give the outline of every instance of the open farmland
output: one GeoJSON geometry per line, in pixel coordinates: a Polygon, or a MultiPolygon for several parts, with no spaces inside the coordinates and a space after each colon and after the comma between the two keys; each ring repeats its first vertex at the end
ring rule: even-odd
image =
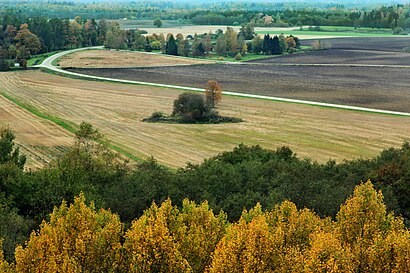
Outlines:
{"type": "Polygon", "coordinates": [[[274,57],[238,65],[228,64],[215,64],[184,66],[152,67],[129,69],[112,69],[108,68],[94,69],[69,69],[72,71],[96,76],[202,88],[209,79],[215,79],[223,85],[223,90],[254,94],[350,105],[388,110],[408,112],[410,108],[410,67],[394,67],[394,65],[410,66],[410,53],[405,53],[401,51],[407,45],[410,39],[406,38],[394,38],[385,46],[385,38],[342,38],[328,40],[334,45],[333,49],[302,54],[274,57]],[[354,63],[355,67],[342,65],[354,63]]]}
{"type": "Polygon", "coordinates": [[[211,61],[191,59],[187,58],[181,58],[164,55],[135,52],[130,52],[111,50],[86,50],[80,51],[64,56],[59,62],[59,65],[64,68],[69,67],[88,67],[92,68],[111,67],[137,67],[142,66],[146,67],[157,66],[162,66],[185,65],[198,64],[211,63],[211,61]]]}
{"type": "Polygon", "coordinates": [[[301,156],[309,156],[323,163],[331,158],[338,160],[374,156],[384,148],[400,145],[410,134],[410,119],[385,115],[371,114],[283,103],[277,103],[261,100],[224,97],[219,109],[221,114],[243,118],[245,122],[237,124],[193,125],[145,123],[140,120],[155,111],[171,112],[173,100],[182,92],[171,89],[132,85],[77,80],[34,71],[17,73],[1,73],[0,88],[12,96],[17,96],[41,110],[77,124],[83,121],[89,122],[99,129],[114,143],[132,154],[142,158],[152,155],[161,163],[173,167],[181,167],[188,161],[197,163],[222,151],[228,150],[241,143],[252,145],[258,144],[264,147],[274,149],[279,146],[288,145],[301,156]]]}
{"type": "MultiPolygon", "coordinates": [[[[331,45],[331,49],[319,51],[310,51],[304,54],[278,56],[274,58],[259,60],[250,62],[264,63],[265,64],[270,63],[274,64],[283,63],[308,64],[354,64],[377,65],[405,65],[410,66],[410,53],[404,52],[403,49],[410,46],[410,37],[394,37],[390,38],[347,38],[327,39],[322,41],[331,45]]],[[[316,40],[302,40],[302,45],[311,46],[316,40]]]]}
{"type": "MultiPolygon", "coordinates": [[[[27,160],[26,167],[32,169],[41,168],[47,163],[66,152],[70,146],[72,146],[74,142],[74,136],[52,122],[42,119],[19,107],[17,105],[0,95],[0,127],[9,127],[14,133],[16,137],[16,143],[22,153],[27,156],[27,160]]],[[[6,80],[2,74],[1,79],[1,85],[4,85],[6,80]]],[[[7,82],[7,85],[14,84],[11,82],[7,82]]],[[[13,82],[15,82],[15,78],[12,76],[13,82]]],[[[17,85],[21,88],[21,82],[17,85]]],[[[10,90],[14,87],[10,86],[10,90]]]]}
{"type": "Polygon", "coordinates": [[[213,79],[222,84],[223,90],[296,99],[342,104],[389,110],[408,112],[410,108],[410,80],[409,76],[410,69],[394,68],[364,67],[279,66],[252,64],[245,65],[219,64],[206,65],[182,66],[129,69],[70,69],[70,71],[97,76],[139,81],[194,87],[203,88],[208,80],[213,79]]]}

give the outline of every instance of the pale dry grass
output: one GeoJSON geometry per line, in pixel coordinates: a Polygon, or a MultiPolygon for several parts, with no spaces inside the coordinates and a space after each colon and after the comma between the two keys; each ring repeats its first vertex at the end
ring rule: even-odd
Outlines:
{"type": "Polygon", "coordinates": [[[115,50],[84,50],[63,56],[59,62],[60,67],[95,68],[136,67],[170,66],[211,63],[211,61],[182,58],[157,54],[149,54],[141,52],[117,51],[115,50]]]}
{"type": "Polygon", "coordinates": [[[334,158],[339,162],[344,159],[376,156],[383,148],[400,146],[404,140],[409,140],[410,130],[410,119],[385,115],[373,114],[259,100],[228,97],[223,97],[223,102],[219,108],[220,114],[244,118],[245,122],[236,124],[202,125],[190,125],[145,123],[140,121],[155,111],[171,112],[173,100],[182,92],[176,90],[133,85],[129,85],[78,80],[30,71],[21,73],[0,73],[1,90],[19,96],[44,111],[78,124],[83,121],[90,122],[104,133],[115,144],[135,155],[144,158],[153,155],[160,163],[173,167],[182,167],[188,161],[198,163],[204,159],[230,149],[241,143],[252,145],[258,144],[266,148],[274,149],[283,145],[289,146],[300,156],[309,156],[321,163],[334,158]]]}
{"type": "MultiPolygon", "coordinates": [[[[40,168],[52,160],[61,155],[68,150],[69,147],[73,145],[73,135],[53,123],[35,116],[29,112],[19,107],[2,96],[0,94],[0,127],[9,127],[14,133],[16,137],[15,142],[21,153],[27,155],[27,160],[26,167],[33,169],[40,168]]],[[[1,77],[2,82],[5,77],[1,77]]]]}

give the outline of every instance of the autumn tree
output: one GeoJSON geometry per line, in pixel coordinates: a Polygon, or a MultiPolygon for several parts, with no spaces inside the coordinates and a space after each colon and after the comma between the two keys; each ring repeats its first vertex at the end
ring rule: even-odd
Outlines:
{"type": "Polygon", "coordinates": [[[203,272],[209,265],[211,261],[211,256],[217,244],[225,233],[225,229],[227,225],[226,215],[221,213],[216,217],[208,206],[207,202],[197,205],[193,202],[184,199],[181,210],[171,204],[169,199],[162,203],[160,207],[154,204],[138,220],[134,221],[131,228],[126,235],[126,240],[124,244],[128,259],[128,269],[132,272],[203,272]]]}
{"type": "Polygon", "coordinates": [[[205,91],[206,104],[212,109],[215,108],[216,104],[217,104],[221,101],[222,95],[222,90],[220,85],[217,81],[211,80],[209,80],[206,86],[205,91]]]}
{"type": "Polygon", "coordinates": [[[224,35],[225,41],[226,43],[227,53],[231,55],[231,56],[235,56],[238,52],[238,36],[234,29],[230,27],[228,27],[224,35]]]}
{"type": "Polygon", "coordinates": [[[133,222],[131,228],[126,232],[124,246],[127,258],[126,263],[128,272],[148,273],[163,272],[179,273],[192,272],[192,269],[186,259],[184,258],[179,250],[180,249],[179,242],[174,239],[170,231],[169,223],[174,223],[177,216],[177,209],[171,205],[170,199],[159,207],[154,204],[137,220],[133,222]]]}
{"type": "Polygon", "coordinates": [[[178,43],[178,54],[179,56],[183,56],[187,57],[189,53],[190,45],[189,46],[189,41],[185,39],[180,39],[178,43]]]}
{"type": "Polygon", "coordinates": [[[254,39],[252,41],[252,49],[253,53],[258,54],[260,54],[263,49],[263,42],[262,38],[258,35],[256,35],[254,39]]]}
{"type": "Polygon", "coordinates": [[[85,203],[85,198],[82,193],[80,196],[75,198],[74,203],[69,206],[64,201],[59,208],[55,208],[53,212],[50,216],[50,221],[44,221],[37,232],[33,231],[25,246],[19,246],[16,250],[16,268],[17,272],[112,272],[118,270],[122,264],[121,248],[120,239],[122,235],[122,225],[117,215],[105,210],[96,211],[92,202],[88,207],[85,203]]]}
{"type": "Polygon", "coordinates": [[[354,191],[354,195],[347,200],[341,207],[337,217],[337,233],[340,237],[341,242],[351,249],[353,256],[352,262],[357,271],[378,272],[395,272],[399,268],[403,268],[402,262],[410,260],[410,247],[404,253],[400,249],[409,247],[410,233],[404,229],[403,219],[394,217],[393,213],[387,213],[386,207],[383,201],[383,196],[381,192],[377,192],[370,181],[356,187],[354,191]],[[404,239],[404,241],[392,242],[393,238],[398,239],[404,239]],[[401,243],[401,248],[395,245],[401,243]],[[379,249],[379,251],[375,251],[375,247],[379,249]]]}
{"type": "Polygon", "coordinates": [[[23,46],[31,55],[36,54],[40,51],[41,47],[41,43],[38,37],[29,30],[27,24],[22,24],[14,39],[16,43],[17,50],[22,48],[23,46]]]}

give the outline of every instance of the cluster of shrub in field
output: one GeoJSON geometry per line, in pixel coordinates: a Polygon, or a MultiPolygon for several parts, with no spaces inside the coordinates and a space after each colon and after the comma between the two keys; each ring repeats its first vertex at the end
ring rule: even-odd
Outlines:
{"type": "Polygon", "coordinates": [[[215,81],[209,80],[203,96],[195,93],[182,93],[174,102],[173,111],[171,115],[168,115],[162,112],[155,112],[148,118],[143,119],[144,122],[180,123],[206,123],[210,124],[223,123],[234,123],[241,122],[243,119],[232,117],[227,117],[219,115],[215,108],[217,103],[221,102],[222,91],[220,85],[215,81]]]}
{"type": "MultiPolygon", "coordinates": [[[[82,191],[89,200],[94,200],[96,209],[107,208],[120,216],[109,214],[99,214],[97,223],[104,223],[113,217],[119,222],[119,218],[128,228],[135,219],[146,219],[141,217],[154,200],[159,205],[169,198],[181,209],[186,198],[200,204],[207,200],[209,208],[217,214],[225,212],[224,216],[232,223],[236,223],[243,215],[243,208],[250,209],[258,203],[269,211],[277,209],[277,205],[289,200],[299,208],[309,208],[317,214],[316,218],[322,217],[321,223],[333,223],[331,233],[337,232],[341,213],[340,206],[353,191],[360,181],[372,180],[376,189],[383,191],[387,211],[393,211],[404,218],[405,225],[409,226],[410,212],[410,176],[408,171],[410,164],[410,146],[407,142],[399,149],[387,149],[374,159],[347,161],[337,164],[333,160],[323,164],[319,164],[309,159],[300,159],[287,147],[280,148],[275,151],[267,150],[258,146],[250,147],[241,144],[232,151],[224,152],[197,165],[190,164],[178,170],[172,170],[160,165],[152,158],[133,165],[129,164],[110,150],[101,135],[89,124],[83,122],[76,134],[76,143],[68,153],[39,170],[24,170],[25,159],[14,146],[14,136],[9,129],[2,130],[0,136],[0,236],[3,240],[4,259],[10,262],[14,262],[16,244],[24,245],[31,230],[37,230],[44,219],[48,219],[49,225],[54,226],[60,223],[68,228],[72,225],[64,221],[62,209],[56,210],[52,217],[47,216],[64,200],[70,203],[82,191]],[[330,217],[337,220],[334,222],[324,217],[330,217]]],[[[391,216],[385,216],[380,235],[376,236],[378,247],[394,237],[385,237],[392,226],[388,223],[399,223],[400,219],[390,222],[391,216]]],[[[375,214],[364,206],[362,216],[350,219],[351,224],[373,218],[375,214]]],[[[80,239],[76,244],[87,253],[91,251],[91,243],[83,245],[80,239]]],[[[47,230],[43,232],[51,239],[61,238],[47,230]]],[[[36,240],[37,252],[47,247],[36,240]]],[[[372,228],[373,222],[365,222],[364,229],[372,228]]],[[[61,257],[59,248],[55,248],[55,257],[61,257]]],[[[89,232],[83,237],[94,238],[93,232],[89,232]]],[[[100,226],[93,224],[96,230],[105,230],[100,226]]],[[[374,251],[373,245],[369,245],[368,253],[374,251]]],[[[111,248],[107,246],[103,253],[108,253],[111,248]]],[[[62,237],[69,233],[57,232],[62,237]]],[[[344,238],[341,242],[344,250],[345,246],[344,238]]],[[[290,235],[286,235],[284,240],[288,241],[290,235]]],[[[229,232],[222,234],[230,238],[229,232]]],[[[347,252],[340,252],[349,255],[356,256],[347,252]]],[[[121,250],[127,246],[122,243],[121,250]]],[[[120,242],[125,242],[122,236],[120,242]]],[[[97,238],[103,237],[100,233],[97,238]]]]}
{"type": "Polygon", "coordinates": [[[17,247],[15,256],[16,260],[15,264],[8,264],[0,255],[0,269],[5,272],[186,272],[329,272],[410,272],[410,231],[404,227],[403,219],[386,212],[382,194],[374,189],[370,181],[356,187],[354,194],[341,207],[334,222],[328,218],[321,218],[309,209],[297,209],[294,203],[286,201],[268,211],[263,211],[259,204],[248,211],[244,210],[238,222],[228,223],[225,213],[214,214],[205,201],[199,205],[185,199],[180,210],[168,199],[159,206],[154,204],[140,217],[132,222],[131,227],[125,230],[118,216],[106,210],[97,211],[92,203],[88,207],[82,194],[69,206],[65,202],[50,215],[50,220],[42,223],[39,230],[32,233],[26,245],[17,247]]]}

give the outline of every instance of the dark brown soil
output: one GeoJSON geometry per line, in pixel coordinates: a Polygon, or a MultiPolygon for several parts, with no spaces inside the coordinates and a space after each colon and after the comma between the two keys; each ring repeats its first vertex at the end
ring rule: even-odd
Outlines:
{"type": "MultiPolygon", "coordinates": [[[[403,48],[410,47],[410,37],[376,38],[368,37],[366,38],[338,38],[321,40],[331,45],[331,49],[319,51],[310,51],[303,54],[287,55],[279,56],[267,59],[251,61],[249,63],[284,63],[307,64],[359,64],[382,65],[406,65],[410,66],[410,53],[403,52],[403,48]]],[[[302,45],[311,45],[315,40],[306,40],[302,41],[302,45]]]]}
{"type": "Polygon", "coordinates": [[[410,65],[410,53],[404,53],[400,50],[406,46],[410,46],[410,38],[339,38],[327,40],[333,44],[333,49],[303,54],[285,56],[255,61],[257,63],[235,64],[219,64],[128,69],[69,69],[72,71],[92,75],[114,78],[167,84],[203,88],[209,79],[216,80],[222,84],[223,90],[255,94],[359,106],[380,109],[410,112],[410,68],[380,67],[348,67],[326,66],[276,66],[271,63],[330,63],[341,64],[345,63],[364,64],[391,64],[410,65]],[[361,50],[351,50],[356,47],[361,50]]]}

